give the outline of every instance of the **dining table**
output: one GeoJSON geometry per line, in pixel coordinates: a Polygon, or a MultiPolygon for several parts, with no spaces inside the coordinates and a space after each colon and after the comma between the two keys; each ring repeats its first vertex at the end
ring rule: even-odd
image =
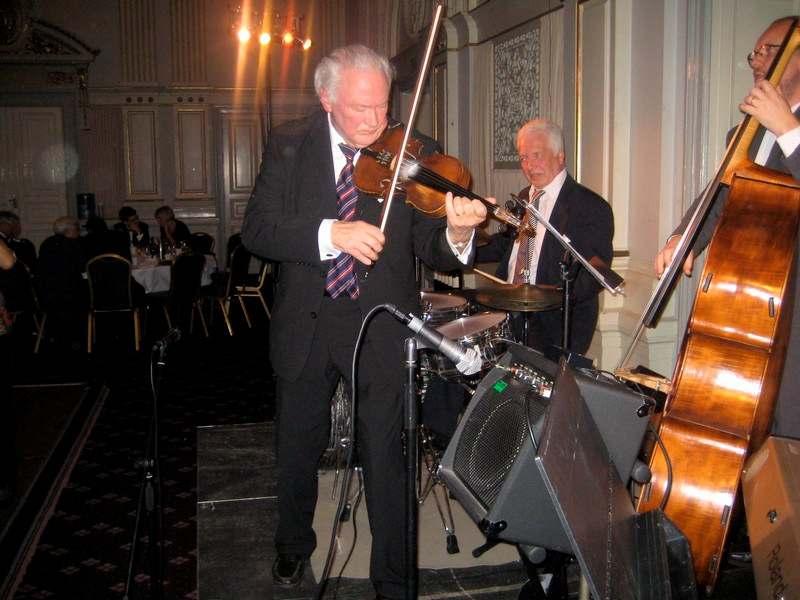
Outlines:
{"type": "MultiPolygon", "coordinates": [[[[137,260],[131,271],[131,275],[138,283],[142,285],[146,293],[149,294],[168,291],[170,289],[172,265],[154,258],[143,257],[137,260]]],[[[212,284],[212,276],[217,270],[217,261],[213,255],[206,254],[201,279],[201,285],[206,286],[212,284]]]]}

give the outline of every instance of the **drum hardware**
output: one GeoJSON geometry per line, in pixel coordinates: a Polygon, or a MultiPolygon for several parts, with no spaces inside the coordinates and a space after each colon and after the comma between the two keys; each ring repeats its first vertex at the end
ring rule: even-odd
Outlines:
{"type": "Polygon", "coordinates": [[[421,507],[429,496],[433,497],[446,537],[446,549],[448,554],[460,553],[450,501],[449,491],[445,483],[439,476],[439,470],[442,453],[436,446],[434,438],[424,424],[420,423],[418,430],[421,444],[421,452],[425,467],[426,475],[424,482],[422,472],[418,483],[418,503],[421,507]]]}
{"type": "MultiPolygon", "coordinates": [[[[479,379],[491,369],[506,349],[506,342],[511,336],[508,315],[502,312],[494,311],[485,311],[474,315],[458,318],[435,329],[445,337],[458,342],[463,346],[476,348],[483,361],[483,369],[472,380],[479,379]]],[[[470,380],[464,377],[450,360],[438,353],[427,352],[430,366],[435,373],[443,379],[457,383],[470,380]]]]}
{"type": "Polygon", "coordinates": [[[562,292],[554,287],[547,287],[539,285],[519,284],[512,284],[497,288],[488,288],[476,294],[476,301],[487,306],[498,309],[524,313],[523,328],[523,341],[526,346],[532,346],[531,334],[532,328],[532,313],[560,309],[563,302],[562,292]]]}
{"type": "Polygon", "coordinates": [[[553,310],[560,308],[562,301],[562,293],[554,287],[546,287],[538,285],[518,284],[510,284],[502,287],[483,289],[475,294],[476,302],[496,309],[523,312],[533,312],[553,310]]]}

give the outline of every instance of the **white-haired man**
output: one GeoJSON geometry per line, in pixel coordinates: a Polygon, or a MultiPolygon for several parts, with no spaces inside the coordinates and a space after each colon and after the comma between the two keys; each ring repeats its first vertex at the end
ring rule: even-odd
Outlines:
{"type": "MultiPolygon", "coordinates": [[[[353,165],[363,158],[360,150],[373,144],[387,128],[392,70],[386,58],[361,45],[336,49],[321,61],[315,72],[315,86],[323,111],[274,129],[245,217],[241,238],[251,252],[281,263],[270,331],[271,362],[277,377],[278,424],[279,518],[275,541],[279,556],[273,566],[273,579],[279,586],[299,583],[305,563],[317,544],[312,522],[317,493],[317,463],[328,442],[330,399],[340,376],[349,383],[354,344],[363,318],[375,306],[388,301],[409,312],[420,308],[415,278],[414,254],[436,269],[454,270],[471,261],[474,227],[486,218],[485,208],[476,201],[447,199],[447,219],[430,219],[401,202],[394,202],[385,233],[378,226],[382,206],[376,199],[354,189],[352,182],[353,165]]],[[[404,598],[404,507],[402,440],[402,343],[408,332],[387,313],[379,313],[368,328],[360,357],[358,376],[357,433],[358,453],[365,475],[366,499],[372,535],[370,576],[379,598],[404,598]]],[[[435,145],[427,139],[426,152],[431,152],[435,145]]]]}

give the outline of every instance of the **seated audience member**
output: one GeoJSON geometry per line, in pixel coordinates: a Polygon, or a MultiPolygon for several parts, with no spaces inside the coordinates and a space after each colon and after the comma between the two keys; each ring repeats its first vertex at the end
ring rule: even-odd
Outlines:
{"type": "Polygon", "coordinates": [[[19,240],[15,238],[19,231],[19,218],[15,213],[8,211],[0,211],[0,238],[4,243],[8,251],[15,256],[15,264],[7,269],[0,271],[0,286],[3,290],[5,310],[13,314],[22,312],[32,309],[33,301],[30,278],[31,264],[36,265],[36,256],[35,247],[31,252],[32,243],[27,240],[19,240]],[[23,259],[24,255],[28,260],[23,259]]]}
{"type": "MultiPolygon", "coordinates": [[[[3,408],[3,417],[0,421],[0,507],[4,507],[12,502],[14,491],[15,469],[14,450],[15,429],[14,408],[11,395],[11,378],[8,374],[13,372],[12,362],[14,355],[10,334],[12,323],[12,316],[5,308],[3,279],[0,279],[0,367],[4,371],[0,379],[0,404],[3,408]]],[[[0,274],[10,271],[14,266],[16,258],[14,253],[5,242],[5,236],[0,233],[0,274]]]]}
{"type": "Polygon", "coordinates": [[[135,209],[129,206],[122,206],[119,211],[119,223],[115,224],[114,229],[127,232],[129,239],[129,244],[137,248],[146,249],[149,244],[149,226],[145,223],[141,222],[135,209]]]}
{"type": "Polygon", "coordinates": [[[191,234],[185,223],[176,219],[173,210],[168,206],[163,206],[155,211],[155,218],[160,227],[160,233],[162,244],[168,244],[174,247],[179,247],[182,242],[191,242],[191,234]]]}
{"type": "Polygon", "coordinates": [[[87,232],[85,236],[81,238],[85,257],[87,261],[92,258],[101,254],[110,253],[117,254],[129,260],[131,260],[129,238],[125,233],[118,230],[109,230],[108,226],[103,218],[95,216],[87,219],[85,227],[87,232]]]}
{"type": "Polygon", "coordinates": [[[37,258],[35,245],[30,240],[20,237],[21,231],[21,223],[18,215],[10,211],[0,211],[0,235],[4,236],[6,243],[16,256],[18,260],[24,263],[30,271],[35,271],[37,258]]]}
{"type": "Polygon", "coordinates": [[[85,325],[85,320],[79,316],[85,311],[87,304],[87,285],[82,275],[85,269],[86,261],[79,236],[80,226],[78,220],[73,217],[59,217],[53,224],[54,234],[43,241],[40,247],[38,273],[39,296],[42,307],[48,314],[48,328],[52,325],[51,332],[55,338],[63,342],[81,340],[85,325]]]}

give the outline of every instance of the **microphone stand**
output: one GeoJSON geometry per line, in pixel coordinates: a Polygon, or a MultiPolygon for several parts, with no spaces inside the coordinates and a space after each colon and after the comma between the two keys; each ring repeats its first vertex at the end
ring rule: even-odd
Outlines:
{"type": "Polygon", "coordinates": [[[574,263],[572,256],[569,252],[565,251],[564,255],[559,263],[560,267],[560,277],[562,284],[563,293],[562,300],[562,348],[565,350],[570,347],[571,331],[572,285],[576,277],[577,273],[571,268],[574,263]]]}
{"type": "Polygon", "coordinates": [[[130,550],[124,600],[129,600],[131,595],[137,551],[144,513],[148,526],[148,549],[150,580],[150,597],[156,600],[162,600],[164,596],[163,581],[164,560],[163,551],[163,511],[160,474],[158,393],[160,389],[163,369],[166,365],[166,342],[160,341],[152,349],[150,359],[150,373],[152,396],[152,406],[144,459],[135,462],[142,472],[134,529],[130,550]]]}
{"type": "Polygon", "coordinates": [[[417,396],[416,379],[417,357],[417,343],[414,337],[406,338],[404,347],[405,355],[404,365],[406,369],[407,380],[405,392],[404,412],[405,420],[404,432],[406,447],[406,475],[405,482],[406,504],[406,542],[405,546],[406,576],[405,600],[417,600],[418,577],[417,558],[418,547],[417,482],[418,456],[418,431],[417,396]]]}
{"type": "Polygon", "coordinates": [[[528,205],[528,210],[532,211],[538,221],[552,234],[565,250],[564,258],[561,262],[561,278],[564,288],[562,324],[562,345],[561,352],[569,362],[578,366],[591,366],[591,362],[587,365],[581,364],[588,360],[570,352],[568,348],[571,325],[571,319],[570,315],[571,305],[572,284],[577,274],[572,272],[575,259],[592,275],[599,284],[613,295],[623,295],[624,279],[610,268],[601,262],[593,264],[574,248],[570,240],[556,229],[535,206],[528,205]]]}

